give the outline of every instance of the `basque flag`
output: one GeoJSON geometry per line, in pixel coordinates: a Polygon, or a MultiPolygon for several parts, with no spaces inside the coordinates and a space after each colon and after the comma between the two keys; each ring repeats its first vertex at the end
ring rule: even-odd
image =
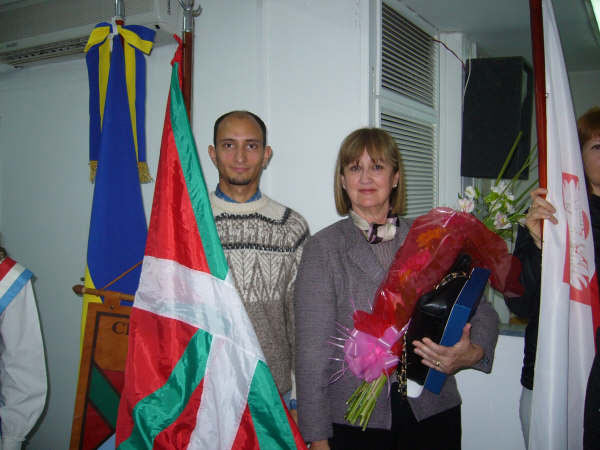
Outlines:
{"type": "Polygon", "coordinates": [[[117,448],[124,449],[172,448],[183,449],[279,449],[306,448],[294,422],[283,404],[249,319],[233,283],[219,239],[183,99],[178,74],[181,55],[179,50],[175,57],[163,133],[161,152],[150,224],[140,283],[132,309],[125,385],[122,393],[117,426],[117,448]]]}

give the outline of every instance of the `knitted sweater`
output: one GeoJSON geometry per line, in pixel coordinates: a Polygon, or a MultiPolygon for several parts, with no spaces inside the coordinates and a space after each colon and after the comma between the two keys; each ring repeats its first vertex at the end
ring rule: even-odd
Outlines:
{"type": "Polygon", "coordinates": [[[246,203],[231,203],[216,197],[213,192],[210,198],[217,229],[235,285],[244,304],[280,393],[288,392],[292,387],[291,379],[294,343],[294,316],[293,297],[297,268],[300,261],[303,247],[309,235],[308,226],[304,218],[294,211],[274,201],[263,194],[260,199],[246,203]]]}

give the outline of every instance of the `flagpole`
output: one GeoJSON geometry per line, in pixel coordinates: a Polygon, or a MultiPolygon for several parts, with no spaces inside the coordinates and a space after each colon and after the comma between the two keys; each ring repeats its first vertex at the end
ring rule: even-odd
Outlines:
{"type": "MultiPolygon", "coordinates": [[[[115,8],[114,23],[119,26],[124,26],[125,22],[124,20],[125,18],[125,10],[123,0],[115,0],[115,8]]],[[[121,36],[121,43],[123,43],[123,40],[121,36]]],[[[117,33],[117,30],[114,30],[115,33],[117,33]]]]}
{"type": "Polygon", "coordinates": [[[202,11],[201,6],[193,10],[194,0],[178,0],[183,10],[183,20],[182,35],[183,47],[182,70],[182,91],[188,117],[191,123],[192,102],[193,60],[193,42],[194,18],[200,15],[202,11]]]}
{"type": "Polygon", "coordinates": [[[546,108],[545,64],[544,47],[544,36],[541,0],[530,0],[530,16],[532,47],[534,70],[535,100],[536,120],[538,151],[538,165],[539,187],[547,188],[547,169],[546,165],[547,145],[546,108]]]}
{"type": "Polygon", "coordinates": [[[88,288],[83,285],[79,284],[73,286],[72,289],[77,295],[82,296],[85,294],[98,296],[99,297],[105,297],[107,304],[111,307],[119,305],[119,300],[134,301],[134,296],[120,292],[102,289],[98,289],[88,288]]]}

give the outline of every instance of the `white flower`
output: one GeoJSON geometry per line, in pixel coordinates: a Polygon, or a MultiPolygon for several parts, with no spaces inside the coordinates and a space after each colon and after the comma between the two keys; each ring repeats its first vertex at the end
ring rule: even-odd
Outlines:
{"type": "Polygon", "coordinates": [[[495,214],[494,221],[494,226],[498,229],[507,229],[511,227],[511,223],[508,219],[507,215],[499,212],[495,214]]]}
{"type": "Polygon", "coordinates": [[[471,199],[472,199],[476,198],[477,194],[477,193],[474,187],[472,186],[467,186],[465,190],[465,194],[466,198],[471,199]]]}
{"type": "Polygon", "coordinates": [[[458,201],[458,206],[460,211],[463,212],[470,213],[474,210],[475,204],[472,198],[466,197],[468,198],[460,198],[458,201]]]}
{"type": "Polygon", "coordinates": [[[515,212],[514,206],[512,202],[510,201],[505,201],[504,206],[508,214],[511,214],[515,212]]]}
{"type": "Polygon", "coordinates": [[[505,180],[501,180],[499,183],[491,186],[491,190],[496,193],[501,194],[505,191],[508,186],[508,182],[505,180]]]}

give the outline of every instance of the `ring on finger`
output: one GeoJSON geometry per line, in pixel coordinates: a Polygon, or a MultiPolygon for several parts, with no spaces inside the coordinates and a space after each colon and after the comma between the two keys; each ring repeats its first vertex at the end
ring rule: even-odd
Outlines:
{"type": "Polygon", "coordinates": [[[434,363],[436,367],[440,367],[441,363],[439,360],[435,360],[434,363]]]}

